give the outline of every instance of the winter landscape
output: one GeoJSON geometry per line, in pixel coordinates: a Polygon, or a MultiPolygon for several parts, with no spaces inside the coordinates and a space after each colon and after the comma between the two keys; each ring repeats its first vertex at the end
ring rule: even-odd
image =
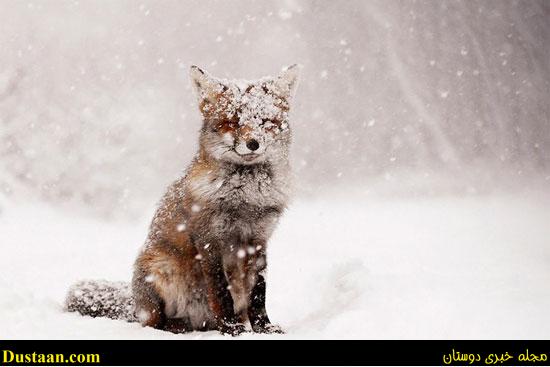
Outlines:
{"type": "Polygon", "coordinates": [[[287,332],[283,335],[242,334],[239,338],[438,339],[545,339],[550,337],[550,44],[550,4],[544,1],[282,1],[142,1],[93,2],[89,1],[0,2],[0,335],[0,339],[172,339],[232,338],[213,331],[177,335],[126,322],[86,317],[64,311],[63,304],[69,286],[81,279],[131,280],[133,262],[144,242],[154,210],[167,185],[182,173],[196,152],[200,117],[188,75],[192,63],[223,77],[252,79],[279,72],[284,65],[302,64],[300,83],[291,110],[293,185],[294,197],[268,246],[267,307],[271,318],[287,332]]]}

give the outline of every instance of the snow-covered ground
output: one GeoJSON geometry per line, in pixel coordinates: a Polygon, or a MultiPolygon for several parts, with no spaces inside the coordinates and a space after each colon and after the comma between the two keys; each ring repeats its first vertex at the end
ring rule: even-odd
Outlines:
{"type": "MultiPolygon", "coordinates": [[[[281,336],[262,336],[246,333],[241,338],[273,337],[278,338],[550,338],[550,194],[533,193],[463,197],[413,198],[377,198],[357,200],[345,197],[311,201],[296,201],[285,215],[270,244],[268,284],[268,309],[272,319],[284,327],[288,334],[281,336]]],[[[41,205],[30,206],[6,204],[0,213],[0,339],[23,338],[221,338],[216,332],[176,335],[119,321],[90,318],[63,312],[62,305],[66,290],[76,280],[86,278],[103,278],[113,280],[129,280],[133,261],[145,237],[149,218],[130,223],[110,223],[41,205]]]]}

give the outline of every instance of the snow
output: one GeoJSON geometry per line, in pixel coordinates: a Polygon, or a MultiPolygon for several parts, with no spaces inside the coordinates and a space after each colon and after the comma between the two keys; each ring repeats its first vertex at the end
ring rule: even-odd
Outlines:
{"type": "Polygon", "coordinates": [[[543,0],[524,2],[422,2],[372,1],[343,3],[290,0],[276,6],[268,2],[229,2],[201,1],[189,6],[181,2],[109,2],[98,6],[94,4],[48,1],[28,7],[26,2],[14,2],[2,9],[0,92],[0,191],[84,207],[101,215],[131,215],[144,209],[140,199],[155,200],[196,152],[199,112],[188,78],[189,67],[195,64],[224,79],[244,78],[252,81],[263,75],[274,75],[283,65],[302,64],[301,83],[290,111],[294,142],[292,154],[302,193],[311,194],[348,180],[383,177],[387,171],[403,169],[468,171],[472,163],[483,167],[498,182],[500,171],[521,169],[526,174],[550,175],[550,126],[548,42],[550,10],[543,0]],[[334,167],[346,172],[343,179],[325,173],[334,167]],[[395,137],[400,139],[399,147],[387,142],[395,137]],[[370,118],[377,124],[368,129],[370,118]],[[396,163],[389,162],[388,157],[396,157],[396,163]]]}
{"type": "Polygon", "coordinates": [[[280,19],[284,20],[288,20],[292,18],[292,12],[282,9],[278,12],[280,19]]]}
{"type": "Polygon", "coordinates": [[[246,251],[243,249],[239,249],[237,252],[237,257],[241,259],[245,257],[246,255],[246,251]]]}
{"type": "MultiPolygon", "coordinates": [[[[271,318],[288,332],[284,336],[246,333],[239,338],[515,338],[550,338],[550,288],[550,228],[548,221],[550,194],[538,192],[488,195],[403,198],[375,196],[359,199],[340,189],[322,199],[311,200],[301,199],[291,205],[270,242],[268,252],[268,309],[271,318]]],[[[63,311],[63,300],[70,285],[82,279],[130,280],[133,261],[146,236],[149,214],[136,221],[108,222],[39,204],[18,204],[6,201],[0,213],[0,232],[2,236],[2,255],[0,259],[0,339],[27,338],[135,339],[202,338],[228,338],[213,332],[176,335],[121,321],[85,317],[63,311]]]]}
{"type": "MultiPolygon", "coordinates": [[[[197,2],[191,7],[181,2],[111,2],[103,4],[45,1],[35,5],[16,1],[2,9],[0,97],[0,338],[222,338],[217,332],[174,335],[118,321],[87,318],[63,312],[63,300],[70,286],[80,280],[129,281],[138,250],[144,243],[154,208],[168,184],[180,175],[197,151],[200,116],[188,76],[190,65],[201,65],[223,81],[235,80],[244,90],[251,81],[296,62],[303,66],[297,93],[290,106],[288,128],[292,131],[291,164],[296,174],[296,199],[282,219],[269,246],[268,299],[270,316],[289,332],[284,338],[549,338],[549,237],[548,219],[550,171],[549,34],[550,8],[541,0],[526,2],[413,2],[371,1],[342,3],[287,0],[275,8],[271,2],[197,2]]],[[[260,108],[269,125],[274,113],[258,89],[245,118],[260,108]]],[[[204,195],[222,188],[222,180],[210,182],[197,181],[204,195]]],[[[186,231],[186,223],[174,223],[176,231],[186,231]]],[[[297,76],[287,72],[285,85],[297,76]]],[[[247,334],[241,338],[272,337],[247,334]]],[[[202,211],[196,203],[191,211],[202,211]]]]}

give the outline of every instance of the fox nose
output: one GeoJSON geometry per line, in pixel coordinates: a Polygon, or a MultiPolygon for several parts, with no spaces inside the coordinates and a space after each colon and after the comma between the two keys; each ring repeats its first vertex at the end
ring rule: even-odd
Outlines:
{"type": "Polygon", "coordinates": [[[258,141],[254,139],[251,139],[246,142],[246,146],[249,150],[254,151],[255,151],[259,148],[259,144],[258,141]]]}

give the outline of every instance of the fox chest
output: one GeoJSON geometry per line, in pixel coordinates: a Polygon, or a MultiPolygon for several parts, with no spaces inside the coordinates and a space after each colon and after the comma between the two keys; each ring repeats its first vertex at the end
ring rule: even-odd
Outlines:
{"type": "Polygon", "coordinates": [[[285,179],[279,175],[274,174],[272,170],[266,169],[261,169],[245,166],[244,168],[224,171],[215,174],[209,173],[195,179],[191,184],[191,188],[194,195],[202,202],[206,202],[212,205],[218,205],[224,207],[240,208],[244,206],[263,207],[284,206],[287,199],[287,191],[285,179]]]}
{"type": "Polygon", "coordinates": [[[265,238],[270,236],[286,202],[287,195],[284,181],[278,177],[274,177],[272,173],[258,170],[246,170],[231,172],[205,180],[200,188],[198,186],[194,191],[195,195],[199,194],[201,202],[206,203],[205,212],[208,223],[202,222],[208,228],[208,232],[225,238],[229,236],[244,239],[256,237],[261,237],[265,238]]]}

